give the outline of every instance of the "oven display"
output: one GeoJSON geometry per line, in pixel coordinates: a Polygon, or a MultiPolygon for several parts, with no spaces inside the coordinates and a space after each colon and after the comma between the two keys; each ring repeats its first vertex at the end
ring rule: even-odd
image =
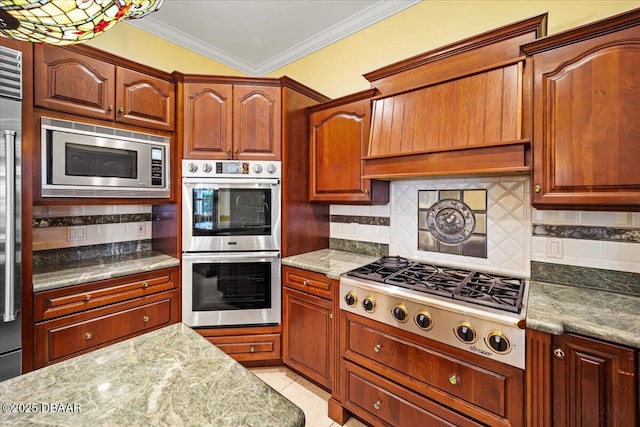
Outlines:
{"type": "Polygon", "coordinates": [[[236,310],[263,309],[271,307],[271,262],[231,263],[200,263],[192,265],[192,308],[193,312],[236,310]]]}

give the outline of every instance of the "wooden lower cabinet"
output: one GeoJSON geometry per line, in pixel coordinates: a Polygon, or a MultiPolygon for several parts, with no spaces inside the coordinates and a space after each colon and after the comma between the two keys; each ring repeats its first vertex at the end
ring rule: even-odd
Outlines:
{"type": "Polygon", "coordinates": [[[82,285],[71,286],[48,291],[39,292],[34,295],[35,341],[34,367],[38,368],[70,358],[179,321],[181,315],[177,268],[170,268],[147,273],[139,274],[82,285]]]}
{"type": "Polygon", "coordinates": [[[269,326],[267,327],[229,328],[199,328],[194,330],[197,332],[237,361],[247,365],[276,364],[281,362],[281,337],[280,326],[269,326]]]}
{"type": "Polygon", "coordinates": [[[325,275],[296,268],[285,266],[283,270],[283,363],[322,387],[332,390],[335,385],[335,380],[337,373],[337,347],[336,320],[334,315],[337,311],[335,294],[338,287],[338,282],[329,278],[325,275]]]}
{"type": "Polygon", "coordinates": [[[336,404],[375,425],[393,426],[438,425],[470,426],[475,425],[508,426],[524,426],[524,371],[520,369],[394,328],[354,314],[341,311],[340,360],[341,385],[338,394],[334,393],[330,402],[330,415],[338,422],[347,418],[336,409],[336,404]]]}
{"type": "Polygon", "coordinates": [[[626,347],[572,334],[552,335],[539,331],[527,330],[527,388],[528,392],[527,425],[533,427],[551,426],[555,427],[574,426],[589,427],[593,426],[636,427],[638,423],[639,400],[637,378],[637,352],[626,347]]]}

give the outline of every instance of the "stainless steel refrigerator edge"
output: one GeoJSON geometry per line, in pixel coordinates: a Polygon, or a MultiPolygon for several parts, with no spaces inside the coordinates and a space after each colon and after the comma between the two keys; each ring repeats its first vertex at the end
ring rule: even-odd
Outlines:
{"type": "Polygon", "coordinates": [[[0,284],[0,381],[20,375],[22,366],[20,306],[21,298],[21,147],[21,106],[22,92],[21,69],[21,52],[0,46],[0,240],[0,284]]]}

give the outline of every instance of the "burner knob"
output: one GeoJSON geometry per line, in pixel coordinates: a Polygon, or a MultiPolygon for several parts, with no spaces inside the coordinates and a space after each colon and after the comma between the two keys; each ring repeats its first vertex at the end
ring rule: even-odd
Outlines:
{"type": "Polygon", "coordinates": [[[357,303],[357,298],[356,294],[352,292],[348,292],[344,297],[344,299],[348,306],[352,307],[356,305],[357,303]]]}
{"type": "Polygon", "coordinates": [[[457,338],[462,342],[470,344],[475,342],[477,338],[475,330],[472,327],[470,323],[466,322],[460,322],[456,327],[454,331],[457,338]]]}
{"type": "Polygon", "coordinates": [[[404,305],[400,304],[393,307],[392,312],[393,317],[398,321],[403,323],[407,321],[409,316],[408,310],[407,309],[404,305]]]}
{"type": "Polygon", "coordinates": [[[189,172],[195,172],[199,169],[198,168],[197,164],[193,163],[189,163],[188,168],[189,172]]]}
{"type": "Polygon", "coordinates": [[[499,354],[506,354],[511,350],[511,346],[509,341],[506,336],[502,333],[498,331],[491,331],[485,340],[486,344],[495,352],[499,354]]]}
{"type": "Polygon", "coordinates": [[[370,312],[374,312],[376,307],[375,301],[374,298],[369,296],[362,301],[362,305],[365,311],[370,312]]]}
{"type": "Polygon", "coordinates": [[[424,330],[430,330],[433,326],[433,324],[431,316],[428,312],[424,311],[420,311],[414,318],[416,325],[420,328],[424,330]]]}

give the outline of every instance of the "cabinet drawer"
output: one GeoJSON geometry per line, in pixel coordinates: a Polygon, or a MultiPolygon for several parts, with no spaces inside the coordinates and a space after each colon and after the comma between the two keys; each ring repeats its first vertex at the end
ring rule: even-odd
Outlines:
{"type": "Polygon", "coordinates": [[[329,299],[333,299],[332,290],[333,281],[325,275],[300,269],[285,267],[283,270],[284,282],[285,286],[325,298],[329,299]]]}
{"type": "MultiPolygon", "coordinates": [[[[346,339],[346,356],[361,361],[365,364],[372,362],[383,370],[394,370],[393,375],[405,378],[412,382],[422,382],[421,389],[428,395],[437,396],[446,401],[461,403],[468,406],[467,402],[477,407],[503,418],[509,417],[507,403],[520,398],[518,394],[510,393],[510,384],[508,375],[491,371],[433,348],[426,347],[391,334],[382,332],[378,328],[360,323],[354,315],[347,324],[346,339]]],[[[518,379],[523,377],[520,371],[518,379]]]]}
{"type": "Polygon", "coordinates": [[[82,285],[42,292],[35,294],[35,321],[46,320],[108,305],[176,288],[175,270],[171,271],[165,271],[161,274],[147,274],[109,280],[86,285],[82,285]]]}
{"type": "Polygon", "coordinates": [[[279,359],[281,354],[281,338],[280,334],[266,334],[262,335],[220,336],[216,337],[207,335],[206,339],[232,357],[237,361],[279,359]]]}
{"type": "Polygon", "coordinates": [[[346,407],[355,407],[366,412],[365,419],[375,424],[383,423],[390,426],[412,426],[425,425],[437,427],[444,426],[477,426],[481,425],[434,402],[380,377],[373,373],[348,362],[345,362],[346,388],[346,407]]]}
{"type": "Polygon", "coordinates": [[[43,365],[51,363],[79,352],[83,352],[146,330],[171,323],[172,315],[172,299],[170,295],[160,299],[142,305],[103,315],[98,317],[75,321],[73,319],[61,318],[36,325],[36,346],[39,352],[45,352],[38,357],[45,357],[43,365]]]}

